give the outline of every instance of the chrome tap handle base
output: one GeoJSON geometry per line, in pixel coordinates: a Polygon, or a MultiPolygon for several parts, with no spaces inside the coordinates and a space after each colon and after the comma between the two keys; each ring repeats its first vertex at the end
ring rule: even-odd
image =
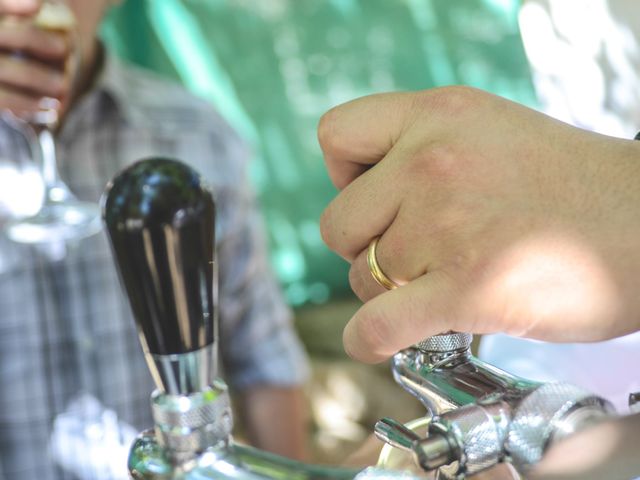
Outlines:
{"type": "Polygon", "coordinates": [[[172,461],[183,462],[190,460],[208,448],[228,442],[233,428],[233,422],[229,397],[225,383],[218,381],[212,387],[191,395],[168,395],[158,390],[153,393],[151,399],[152,414],[154,419],[156,438],[172,461]]]}
{"type": "Polygon", "coordinates": [[[419,480],[417,476],[375,468],[353,469],[318,466],[306,464],[234,443],[230,435],[232,424],[231,413],[226,388],[222,382],[217,382],[212,388],[197,394],[172,396],[156,390],[152,396],[152,410],[156,425],[154,430],[148,430],[139,435],[131,448],[128,461],[129,473],[134,480],[193,480],[216,479],[253,480],[278,479],[315,480],[348,480],[389,479],[419,480]]]}

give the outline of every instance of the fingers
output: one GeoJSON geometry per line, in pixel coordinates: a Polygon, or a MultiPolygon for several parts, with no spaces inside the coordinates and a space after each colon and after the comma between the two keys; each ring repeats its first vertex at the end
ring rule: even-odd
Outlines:
{"type": "Polygon", "coordinates": [[[329,111],[321,118],[318,128],[318,139],[324,154],[329,175],[337,188],[342,189],[371,166],[379,162],[390,151],[412,120],[413,105],[415,94],[409,93],[390,93],[364,97],[339,106],[329,111]]]}
{"type": "Polygon", "coordinates": [[[41,29],[33,25],[29,22],[19,21],[21,22],[3,22],[0,26],[0,50],[8,52],[19,52],[26,56],[50,62],[63,61],[69,53],[70,46],[65,36],[61,34],[41,29]]]}
{"type": "MultiPolygon", "coordinates": [[[[392,224],[379,236],[375,257],[378,265],[387,278],[397,285],[404,285],[426,273],[434,267],[434,257],[447,257],[441,248],[436,247],[440,239],[439,232],[419,224],[421,219],[411,216],[405,207],[406,202],[394,219],[392,224]]],[[[366,301],[382,293],[386,290],[376,282],[369,268],[368,258],[369,246],[361,252],[352,263],[349,274],[351,288],[361,300],[366,301]]],[[[422,210],[421,217],[428,218],[428,212],[422,210]]]]}
{"type": "MultiPolygon", "coordinates": [[[[390,280],[397,285],[403,285],[437,268],[447,266],[451,263],[452,249],[457,243],[451,236],[461,223],[460,216],[447,212],[443,215],[437,199],[432,194],[426,202],[420,203],[412,193],[408,193],[392,223],[379,237],[375,256],[379,267],[390,280]],[[416,211],[420,212],[419,216],[414,215],[416,211]]],[[[349,277],[351,288],[358,297],[365,302],[384,291],[374,279],[369,268],[367,257],[369,248],[368,247],[352,261],[349,277]]]]}
{"type": "Polygon", "coordinates": [[[30,16],[35,14],[40,8],[41,4],[41,0],[0,0],[0,15],[11,15],[30,16]]]}
{"type": "Polygon", "coordinates": [[[63,70],[70,46],[63,35],[45,31],[33,26],[29,20],[12,22],[5,20],[0,25],[0,75],[0,109],[6,108],[21,116],[38,110],[38,103],[42,97],[64,98],[70,87],[70,79],[63,70]]]}
{"type": "MultiPolygon", "coordinates": [[[[442,202],[443,198],[450,195],[447,184],[458,181],[464,171],[456,160],[456,156],[437,144],[442,136],[442,122],[436,121],[444,108],[441,91],[420,94],[390,94],[368,97],[345,104],[329,112],[320,125],[319,136],[330,174],[337,186],[344,189],[325,211],[321,220],[321,229],[324,240],[330,248],[350,262],[365,249],[371,239],[382,234],[393,221],[403,203],[414,197],[442,202]],[[430,108],[429,115],[416,116],[417,105],[430,108]],[[400,109],[405,109],[405,114],[395,114],[400,109]]],[[[462,94],[456,90],[456,100],[448,103],[465,104],[466,99],[457,97],[471,96],[466,90],[462,94]]],[[[412,213],[414,222],[427,213],[419,206],[412,213]]],[[[449,105],[450,110],[458,111],[449,105]]]]}
{"type": "Polygon", "coordinates": [[[12,88],[24,92],[29,92],[36,96],[41,96],[60,97],[64,93],[67,80],[63,73],[49,68],[43,65],[21,58],[0,56],[0,85],[2,85],[7,89],[12,88]]]}
{"type": "Polygon", "coordinates": [[[20,117],[39,110],[39,106],[41,99],[13,91],[9,92],[0,87],[0,109],[8,109],[20,117]]]}
{"type": "MultiPolygon", "coordinates": [[[[401,183],[393,181],[398,177],[394,172],[399,168],[394,158],[389,158],[363,174],[353,181],[339,196],[335,198],[323,213],[320,223],[321,233],[328,247],[350,262],[361,252],[366,249],[372,239],[384,232],[394,219],[401,204],[404,193],[401,183]]],[[[390,153],[388,157],[394,156],[390,153]]]]}
{"type": "MultiPolygon", "coordinates": [[[[369,268],[367,258],[367,250],[358,255],[351,265],[349,272],[349,282],[352,290],[361,301],[365,302],[379,295],[389,291],[375,281],[369,268]]],[[[389,264],[378,259],[379,266],[391,280],[395,282],[394,278],[386,273],[386,269],[383,265],[389,264]]]]}
{"type": "Polygon", "coordinates": [[[399,351],[430,336],[456,329],[456,283],[452,277],[440,271],[433,271],[397,289],[389,291],[370,300],[359,309],[346,326],[343,336],[344,347],[348,354],[355,359],[369,363],[374,363],[382,361],[399,351]]]}

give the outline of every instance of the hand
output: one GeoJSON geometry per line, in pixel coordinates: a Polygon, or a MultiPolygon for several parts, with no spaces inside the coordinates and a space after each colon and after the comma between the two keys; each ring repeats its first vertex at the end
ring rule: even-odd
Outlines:
{"type": "Polygon", "coordinates": [[[416,93],[383,94],[358,99],[330,110],[321,120],[318,133],[330,177],[341,192],[322,215],[321,232],[328,246],[351,263],[350,280],[353,290],[365,303],[350,321],[344,332],[345,349],[355,358],[375,363],[428,336],[452,330],[479,333],[499,332],[553,341],[595,341],[625,334],[640,328],[640,296],[637,291],[640,263],[640,142],[612,138],[580,130],[510,101],[469,87],[448,87],[416,93]],[[382,270],[401,287],[388,292],[374,282],[366,264],[366,251],[371,239],[380,236],[377,258],[382,270]]]}
{"type": "Polygon", "coordinates": [[[0,0],[0,109],[11,109],[15,114],[23,116],[38,110],[40,100],[45,96],[60,99],[65,98],[69,95],[71,86],[70,76],[64,73],[65,62],[70,54],[70,46],[67,38],[63,34],[41,29],[33,25],[32,18],[40,9],[40,0],[0,0]]]}
{"type": "Polygon", "coordinates": [[[634,414],[604,421],[552,444],[527,478],[531,480],[591,480],[612,479],[628,479],[637,478],[640,474],[640,459],[637,446],[640,441],[640,414],[634,414]]]}

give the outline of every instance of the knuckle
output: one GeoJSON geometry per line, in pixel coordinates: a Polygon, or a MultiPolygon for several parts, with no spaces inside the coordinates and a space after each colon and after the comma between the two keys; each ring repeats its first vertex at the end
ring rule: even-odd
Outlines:
{"type": "Polygon", "coordinates": [[[483,103],[486,94],[478,89],[472,87],[461,85],[442,87],[424,91],[414,97],[414,107],[421,111],[428,110],[430,114],[437,113],[447,116],[447,117],[454,116],[458,118],[473,110],[483,103]]]}
{"type": "Polygon", "coordinates": [[[335,198],[326,208],[321,215],[319,222],[320,234],[323,241],[327,246],[331,250],[351,262],[358,252],[353,250],[353,246],[354,234],[353,229],[350,229],[346,217],[341,213],[342,203],[335,198]]]}
{"type": "Polygon", "coordinates": [[[442,266],[442,272],[451,278],[455,278],[458,286],[462,288],[476,284],[480,284],[484,281],[489,270],[490,262],[484,259],[480,253],[479,249],[472,244],[468,244],[463,248],[456,248],[455,254],[452,254],[442,266]]]}
{"type": "Polygon", "coordinates": [[[406,170],[405,174],[407,178],[419,183],[423,188],[425,183],[438,185],[444,182],[449,182],[461,175],[463,165],[460,156],[453,145],[446,143],[433,143],[425,145],[409,156],[404,166],[406,170]]]}

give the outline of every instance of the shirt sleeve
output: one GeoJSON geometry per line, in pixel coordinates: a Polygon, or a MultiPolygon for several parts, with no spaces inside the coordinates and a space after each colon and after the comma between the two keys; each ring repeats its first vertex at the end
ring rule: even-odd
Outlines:
{"type": "Polygon", "coordinates": [[[305,351],[293,328],[291,311],[286,304],[269,264],[262,219],[257,209],[253,192],[250,188],[245,175],[238,175],[232,183],[216,193],[216,211],[217,258],[219,269],[219,286],[220,346],[225,378],[233,388],[241,390],[256,385],[292,386],[302,384],[308,378],[309,368],[305,351]]]}

